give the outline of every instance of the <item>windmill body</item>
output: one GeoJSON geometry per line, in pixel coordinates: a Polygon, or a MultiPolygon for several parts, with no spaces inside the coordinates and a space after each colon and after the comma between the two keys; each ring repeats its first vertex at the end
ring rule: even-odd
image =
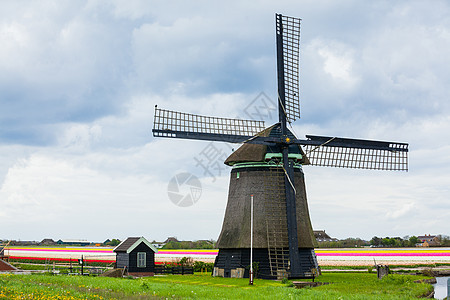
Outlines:
{"type": "MultiPolygon", "coordinates": [[[[282,155],[280,146],[268,146],[256,144],[244,144],[238,149],[224,162],[231,167],[228,200],[222,229],[217,244],[219,252],[215,262],[214,274],[229,277],[241,269],[244,276],[248,276],[248,271],[246,267],[250,265],[250,249],[252,245],[258,267],[257,276],[261,278],[274,279],[286,276],[290,269],[289,244],[285,189],[285,174],[281,160],[282,155]],[[253,245],[250,244],[250,200],[248,195],[254,195],[253,245]]],[[[304,178],[302,167],[303,159],[302,149],[296,145],[290,145],[289,157],[293,164],[293,182],[295,189],[295,197],[296,233],[298,237],[297,248],[300,274],[304,275],[314,269],[318,268],[317,260],[314,251],[315,241],[309,215],[304,178]]],[[[280,135],[280,125],[276,124],[260,134],[274,137],[280,135]]],[[[288,132],[289,137],[293,138],[292,134],[288,132]]]]}
{"type": "Polygon", "coordinates": [[[289,277],[299,279],[318,267],[314,249],[314,240],[306,196],[303,169],[304,165],[384,170],[407,170],[408,144],[402,143],[307,135],[305,139],[298,139],[286,127],[300,117],[299,88],[299,65],[300,19],[276,14],[277,69],[279,122],[266,129],[263,121],[232,119],[197,115],[155,108],[153,136],[160,137],[205,140],[238,143],[244,144],[224,162],[231,167],[228,202],[222,229],[218,242],[219,252],[215,262],[214,275],[229,277],[247,276],[250,262],[250,195],[255,195],[254,226],[254,261],[258,262],[258,276],[266,278],[289,277]]]}

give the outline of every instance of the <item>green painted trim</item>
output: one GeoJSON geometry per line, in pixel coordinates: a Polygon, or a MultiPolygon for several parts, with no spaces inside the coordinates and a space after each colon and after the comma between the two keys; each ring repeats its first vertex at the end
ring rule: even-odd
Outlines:
{"type": "MultiPolygon", "coordinates": [[[[272,158],[277,158],[282,159],[282,153],[266,153],[265,158],[265,160],[274,159],[272,158]]],[[[302,154],[298,154],[293,153],[289,154],[288,153],[288,158],[291,159],[303,160],[302,159],[302,154]]]]}
{"type": "Polygon", "coordinates": [[[303,157],[302,154],[298,154],[292,153],[293,154],[288,154],[288,158],[292,159],[293,158],[300,160],[302,160],[303,157]]]}
{"type": "Polygon", "coordinates": [[[269,166],[269,164],[265,162],[245,162],[243,163],[235,163],[233,166],[233,168],[246,167],[262,167],[269,166]]]}
{"type": "MultiPolygon", "coordinates": [[[[265,162],[246,162],[244,163],[238,163],[234,164],[232,168],[234,169],[258,167],[282,167],[282,165],[278,165],[273,163],[265,162]]],[[[302,165],[298,164],[295,164],[293,168],[302,169],[302,165]]]]}
{"type": "Polygon", "coordinates": [[[278,158],[281,159],[282,157],[282,153],[266,153],[265,156],[265,160],[269,160],[274,158],[278,158]]]}

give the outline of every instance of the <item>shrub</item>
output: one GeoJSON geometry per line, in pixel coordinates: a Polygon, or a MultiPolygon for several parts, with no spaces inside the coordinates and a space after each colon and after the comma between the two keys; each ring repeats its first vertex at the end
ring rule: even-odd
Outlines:
{"type": "Polygon", "coordinates": [[[195,272],[202,272],[206,270],[208,272],[212,272],[214,267],[214,264],[212,263],[207,263],[200,261],[195,261],[193,265],[194,271],[195,272]]]}
{"type": "Polygon", "coordinates": [[[186,266],[190,267],[193,266],[194,262],[193,258],[191,257],[185,257],[181,258],[178,262],[178,264],[182,266],[186,266]]]}

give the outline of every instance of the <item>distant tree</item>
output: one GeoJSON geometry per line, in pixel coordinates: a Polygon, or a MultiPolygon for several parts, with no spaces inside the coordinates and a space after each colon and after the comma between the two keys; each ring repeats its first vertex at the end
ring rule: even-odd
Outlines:
{"type": "Polygon", "coordinates": [[[359,238],[346,238],[348,239],[341,240],[343,244],[343,247],[361,247],[369,244],[368,242],[363,240],[359,238]]]}
{"type": "Polygon", "coordinates": [[[318,248],[343,248],[343,242],[341,241],[321,241],[323,242],[318,242],[318,248]]]}
{"type": "Polygon", "coordinates": [[[381,240],[381,245],[385,247],[397,247],[401,246],[401,238],[394,238],[386,237],[381,240]]]}
{"type": "Polygon", "coordinates": [[[167,243],[161,248],[166,249],[182,249],[181,244],[180,242],[171,241],[167,243]]]}
{"type": "Polygon", "coordinates": [[[199,241],[195,241],[194,244],[194,248],[197,249],[213,249],[215,244],[214,241],[201,240],[199,241]]]}
{"type": "Polygon", "coordinates": [[[400,237],[393,237],[395,238],[391,238],[391,247],[403,247],[403,239],[400,237]]]}
{"type": "Polygon", "coordinates": [[[162,248],[163,249],[214,249],[216,243],[212,240],[208,240],[208,241],[204,240],[200,240],[198,241],[171,241],[165,244],[162,248]]]}
{"type": "Polygon", "coordinates": [[[446,235],[438,235],[439,241],[440,241],[440,245],[443,246],[450,247],[450,236],[446,235]]]}
{"type": "Polygon", "coordinates": [[[415,247],[415,245],[421,242],[416,236],[411,236],[409,239],[409,246],[411,247],[415,247]]]}
{"type": "Polygon", "coordinates": [[[376,236],[374,236],[370,241],[370,245],[372,245],[376,247],[381,246],[382,244],[382,239],[376,236]]]}
{"type": "Polygon", "coordinates": [[[375,236],[370,240],[370,245],[372,245],[378,247],[413,247],[418,243],[420,243],[420,240],[415,236],[406,236],[402,238],[400,237],[390,237],[380,238],[375,236]]]}
{"type": "Polygon", "coordinates": [[[402,238],[400,247],[409,247],[410,243],[409,244],[409,239],[403,239],[402,238]]]}
{"type": "Polygon", "coordinates": [[[348,248],[359,247],[368,246],[370,242],[361,239],[359,238],[346,238],[346,239],[335,241],[324,241],[318,242],[318,248],[348,248]]]}
{"type": "Polygon", "coordinates": [[[106,245],[112,246],[116,246],[120,244],[121,241],[118,239],[112,239],[112,240],[106,243],[106,245]]]}

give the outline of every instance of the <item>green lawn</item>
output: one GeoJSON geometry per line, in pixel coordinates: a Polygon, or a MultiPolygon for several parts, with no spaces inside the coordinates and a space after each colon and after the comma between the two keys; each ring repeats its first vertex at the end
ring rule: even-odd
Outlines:
{"type": "Polygon", "coordinates": [[[248,286],[248,279],[219,278],[208,275],[178,275],[158,276],[141,279],[132,279],[72,276],[62,275],[0,275],[0,299],[163,299],[167,298],[186,299],[325,299],[413,299],[433,291],[431,285],[414,283],[413,281],[424,277],[408,275],[390,275],[382,280],[376,279],[376,274],[362,273],[326,273],[318,278],[317,281],[333,283],[315,288],[297,289],[289,287],[290,282],[284,284],[278,281],[256,279],[253,286],[248,286]]]}

